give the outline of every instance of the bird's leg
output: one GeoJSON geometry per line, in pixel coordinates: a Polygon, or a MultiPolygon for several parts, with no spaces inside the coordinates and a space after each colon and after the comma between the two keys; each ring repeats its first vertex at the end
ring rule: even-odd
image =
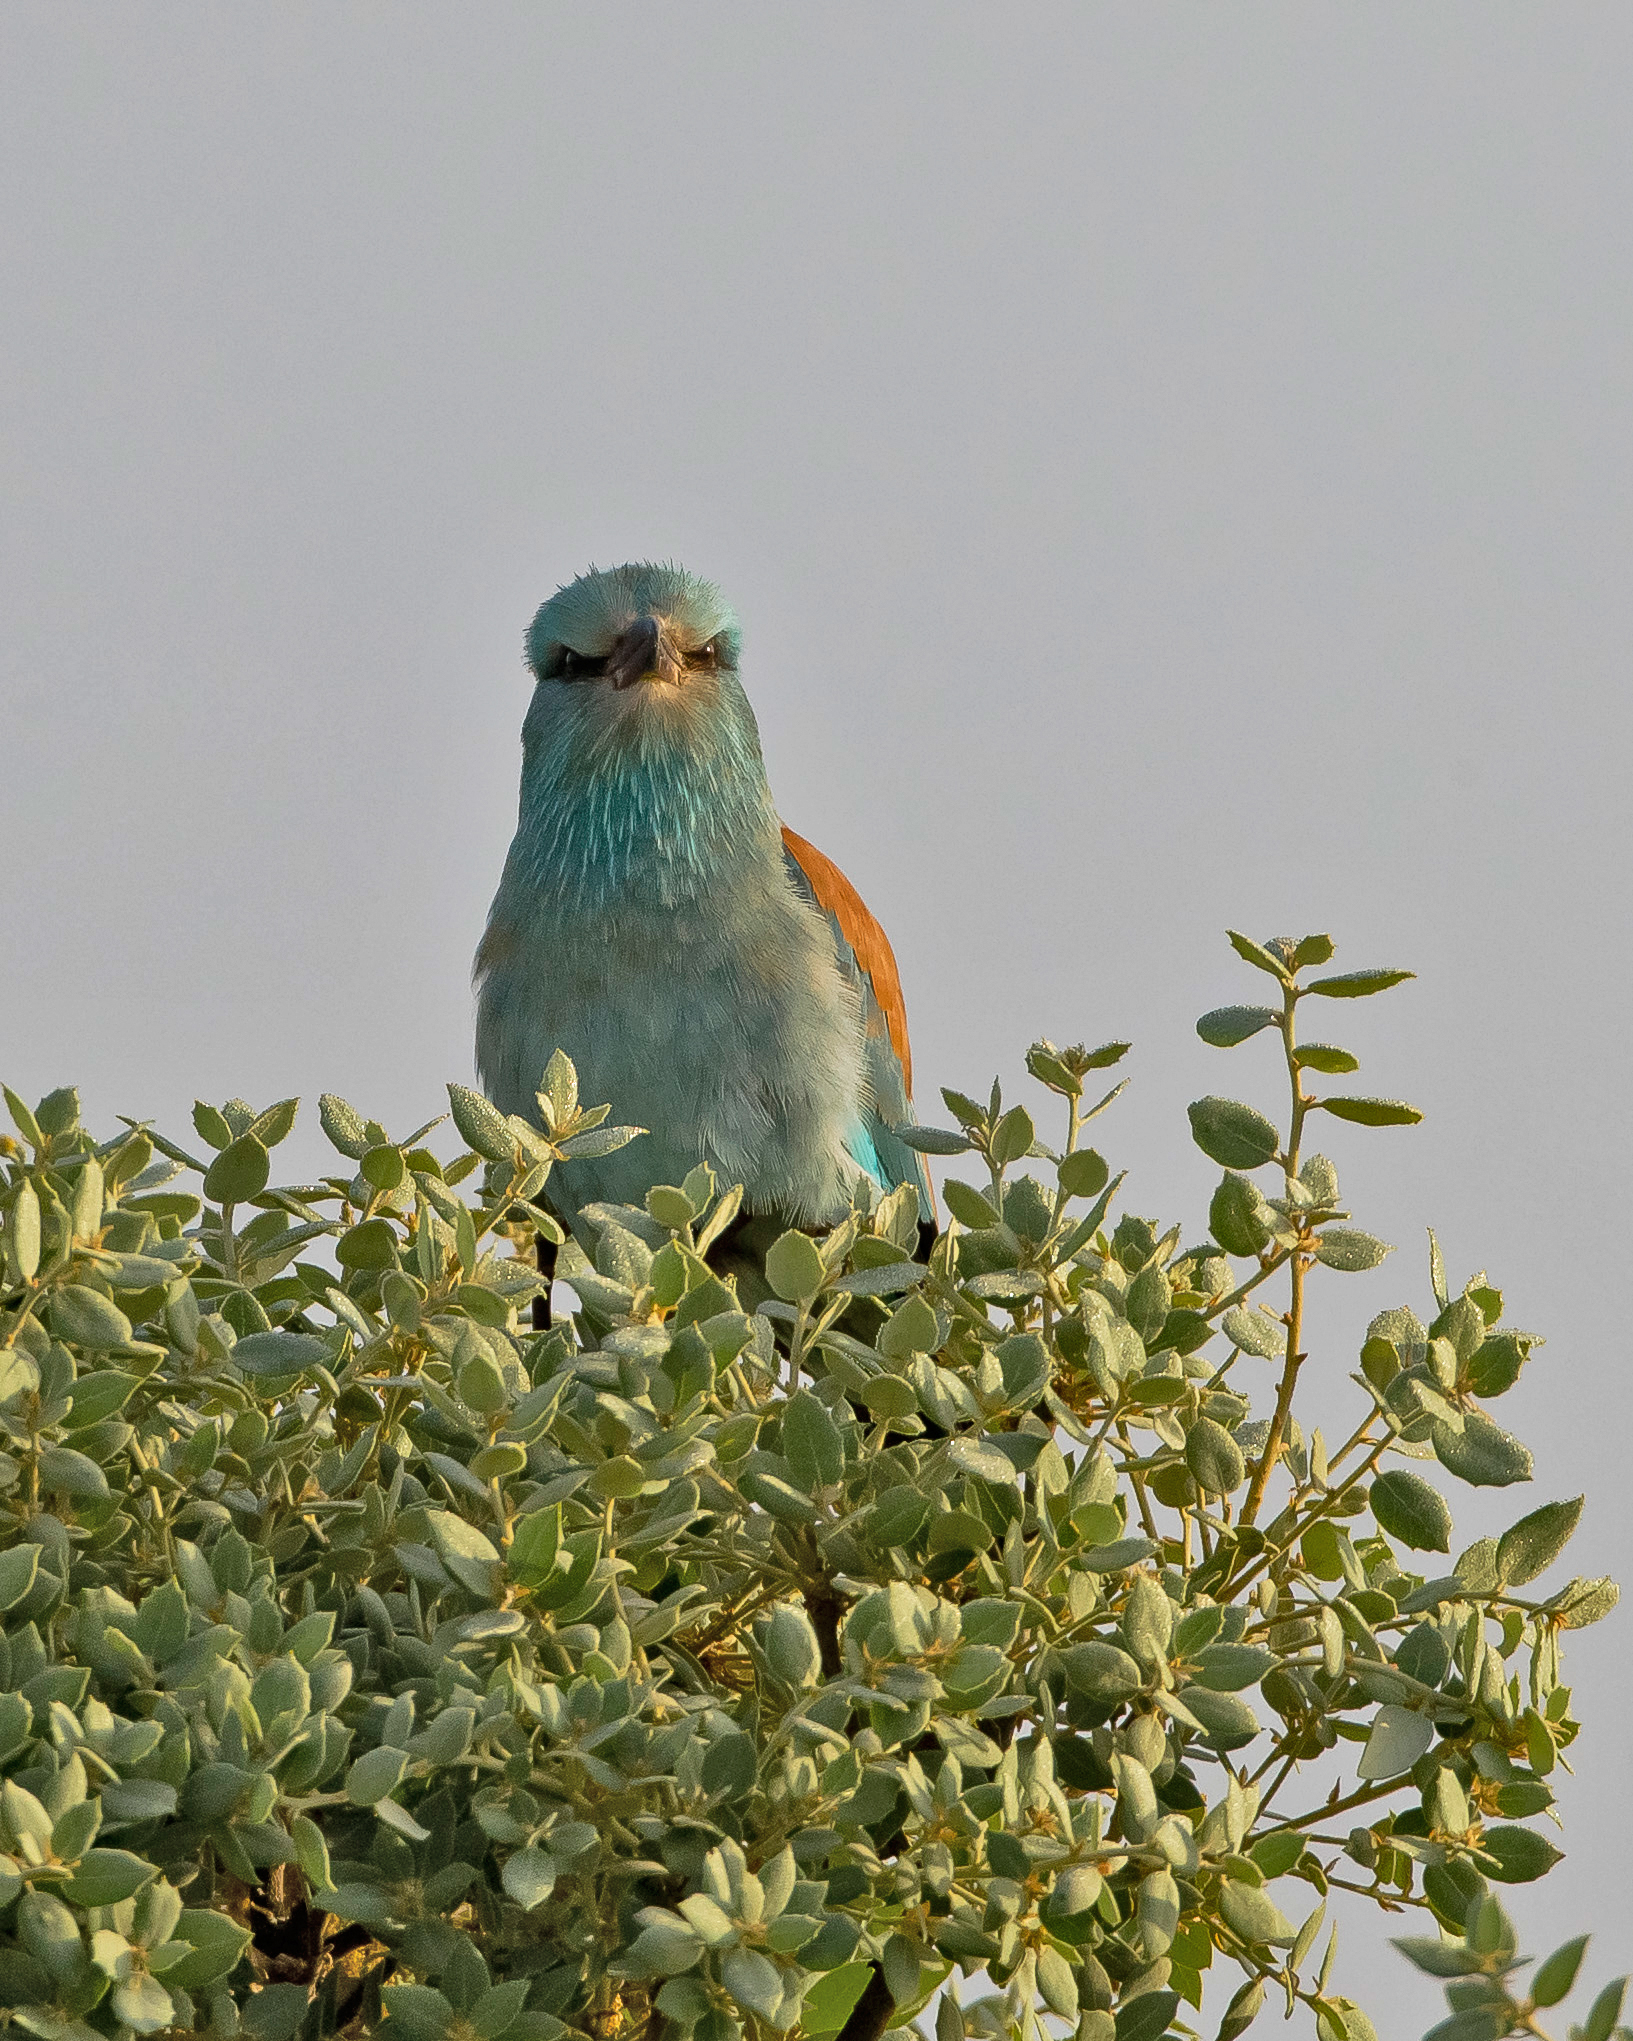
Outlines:
{"type": "MultiPolygon", "coordinates": [[[[550,1241],[541,1233],[536,1236],[536,1260],[539,1271],[548,1283],[553,1281],[558,1251],[556,1244],[550,1241]]],[[[551,1329],[551,1293],[548,1287],[532,1302],[532,1325],[537,1332],[551,1329]]]]}
{"type": "Polygon", "coordinates": [[[848,1607],[824,1573],[816,1583],[803,1588],[803,1598],[806,1612],[818,1638],[821,1666],[825,1677],[833,1679],[844,1671],[839,1629],[848,1607]]]}
{"type": "Polygon", "coordinates": [[[895,2002],[880,1968],[874,1965],[868,1982],[835,2041],[879,2041],[890,2024],[895,2008],[895,2002]]]}

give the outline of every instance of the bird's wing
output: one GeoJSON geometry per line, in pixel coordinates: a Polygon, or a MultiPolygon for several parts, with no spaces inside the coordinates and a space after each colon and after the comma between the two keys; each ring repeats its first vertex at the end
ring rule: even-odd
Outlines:
{"type": "Polygon", "coordinates": [[[797,889],[827,915],[834,930],[840,968],[857,982],[861,994],[865,1031],[865,1066],[873,1100],[851,1148],[855,1159],[884,1189],[911,1182],[919,1189],[922,1218],[929,1220],[935,1209],[925,1159],[895,1136],[894,1129],[915,1119],[911,1099],[911,1055],[899,971],[887,936],[847,878],[831,860],[785,825],[781,832],[786,861],[797,889]]]}

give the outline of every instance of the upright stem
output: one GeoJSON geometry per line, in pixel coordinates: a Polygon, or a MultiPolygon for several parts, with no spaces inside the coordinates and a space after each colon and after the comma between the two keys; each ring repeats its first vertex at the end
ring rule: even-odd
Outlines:
{"type": "MultiPolygon", "coordinates": [[[[1295,1248],[1290,1256],[1290,1295],[1284,1363],[1270,1430],[1241,1513],[1241,1524],[1252,1525],[1263,1501],[1268,1482],[1283,1452],[1299,1370],[1305,1357],[1301,1349],[1305,1281],[1311,1257],[1295,1248]]],[[[1290,1130],[1283,1165],[1289,1189],[1296,1183],[1300,1164],[1300,1150],[1304,1120],[1311,1103],[1302,1090],[1300,1070],[1296,1060],[1295,1027],[1296,990],[1290,981],[1284,988],[1284,1004],[1280,1024],[1292,1097],[1290,1130]]]]}

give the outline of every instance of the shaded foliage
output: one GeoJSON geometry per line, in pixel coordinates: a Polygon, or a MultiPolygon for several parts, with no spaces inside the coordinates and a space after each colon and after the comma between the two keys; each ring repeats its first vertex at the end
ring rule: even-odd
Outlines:
{"type": "Polygon", "coordinates": [[[96,1140],[69,1091],[9,1105],[0,1304],[0,2005],[41,2040],[169,2029],[284,2040],[383,2027],[405,2039],[877,2034],[935,2003],[938,2041],[1072,2027],[1079,2041],[1194,2033],[1207,1972],[1229,1969],[1222,2037],[1242,2033],[1268,2000],[1309,2007],[1325,2041],[1374,2033],[1334,1976],[1334,1893],[1415,1911],[1435,1949],[1478,1948],[1483,1979],[1507,1976],[1488,1888],[1546,1872],[1552,1772],[1577,1733],[1559,1641],[1615,1602],[1607,1580],[1542,1585],[1576,1527],[1580,1501],[1550,1501],[1457,1555],[1443,1478],[1489,1487],[1528,1481],[1531,1456],[1489,1413],[1536,1351],[1482,1273],[1454,1293],[1435,1250],[1423,1294],[1375,1314],[1358,1358],[1359,1418],[1329,1443],[1303,1386],[1306,1285],[1373,1271],[1389,1250],[1343,1210],[1335,1166],[1304,1143],[1313,1112],[1363,1127],[1411,1124],[1410,1105],[1309,1089],[1357,1059],[1297,1034],[1301,1000],[1375,995],[1405,973],[1323,975],[1332,943],[1231,939],[1278,1003],[1215,1010],[1198,1030],[1222,1049],[1274,1033],[1289,1077],[1284,1117],[1220,1096],[1189,1108],[1196,1144],[1223,1170],[1200,1239],[1117,1208],[1125,1179],[1084,1138],[1121,1087],[1090,1097],[1127,1048],[1032,1048],[1027,1064],[1061,1122],[1055,1150],[1026,1105],[944,1094],[954,1126],[903,1135],[968,1172],[944,1183],[947,1225],[925,1256],[911,1188],[770,1247],[757,1309],[709,1261],[739,1202],[703,1165],[634,1208],[590,1207],[583,1242],[565,1241],[547,1206],[551,1173],[627,1139],[556,1057],[531,1126],[451,1086],[461,1154],[439,1158],[432,1124],[398,1140],[335,1097],[320,1108],[339,1166],[320,1183],[271,1187],[296,1104],[197,1106],[196,1152],[142,1125],[96,1140]],[[579,1308],[553,1330],[531,1330],[536,1235],[556,1242],[579,1308]]]}

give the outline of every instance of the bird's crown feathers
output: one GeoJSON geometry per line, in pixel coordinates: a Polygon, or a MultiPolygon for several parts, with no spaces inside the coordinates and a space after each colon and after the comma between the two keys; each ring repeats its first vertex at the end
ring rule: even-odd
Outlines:
{"type": "Polygon", "coordinates": [[[539,609],[528,632],[525,657],[536,675],[544,675],[552,650],[562,646],[589,657],[602,657],[630,624],[644,617],[657,618],[685,643],[698,645],[719,640],[730,664],[735,664],[739,635],[738,619],[718,587],[674,563],[635,562],[608,569],[593,568],[558,589],[539,609]]]}

